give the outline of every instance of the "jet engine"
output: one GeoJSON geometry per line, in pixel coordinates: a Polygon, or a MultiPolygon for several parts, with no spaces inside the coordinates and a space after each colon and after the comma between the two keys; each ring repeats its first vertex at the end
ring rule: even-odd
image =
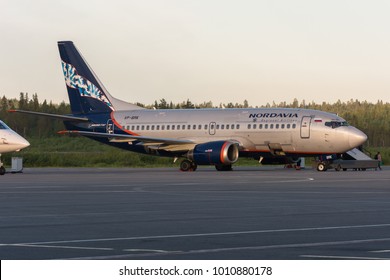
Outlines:
{"type": "Polygon", "coordinates": [[[194,162],[199,165],[230,165],[236,162],[239,157],[239,153],[238,144],[230,141],[213,141],[215,142],[210,142],[196,145],[193,150],[189,151],[187,155],[188,159],[194,162]]]}

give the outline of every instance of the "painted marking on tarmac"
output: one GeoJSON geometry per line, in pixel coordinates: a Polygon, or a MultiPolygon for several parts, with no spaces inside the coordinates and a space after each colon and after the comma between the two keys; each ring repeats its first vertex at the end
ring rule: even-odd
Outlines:
{"type": "Polygon", "coordinates": [[[368,257],[350,256],[329,256],[323,255],[325,256],[319,255],[302,255],[299,257],[308,258],[313,258],[330,259],[346,259],[363,260],[389,260],[389,258],[378,258],[368,257]]]}
{"type": "MultiPolygon", "coordinates": [[[[123,258],[136,257],[146,257],[160,255],[180,255],[197,254],[216,253],[220,253],[236,251],[263,250],[277,249],[296,248],[305,248],[309,247],[330,246],[338,245],[359,244],[364,243],[377,242],[390,241],[390,238],[385,238],[381,239],[372,239],[356,240],[334,241],[326,242],[306,243],[286,244],[272,245],[256,246],[234,247],[221,248],[209,249],[191,250],[187,251],[167,251],[164,253],[159,253],[133,254],[129,254],[106,256],[87,257],[77,258],[73,259],[91,259],[89,260],[98,259],[123,258]]],[[[384,258],[376,258],[356,257],[351,257],[349,258],[370,259],[386,259],[384,258]]],[[[328,258],[337,258],[337,256],[325,256],[328,258]]],[[[305,256],[309,256],[313,257],[316,255],[301,255],[301,257],[305,256]]],[[[348,258],[344,257],[338,256],[338,258],[348,258]]]]}
{"type": "Polygon", "coordinates": [[[382,250],[370,251],[370,253],[386,253],[390,252],[390,249],[386,250],[382,250]]]}
{"type": "Polygon", "coordinates": [[[155,253],[161,253],[165,254],[170,253],[176,253],[179,251],[170,251],[155,249],[124,249],[121,251],[130,252],[138,252],[155,253]]]}
{"type": "Polygon", "coordinates": [[[93,239],[66,240],[35,242],[17,243],[18,244],[28,244],[32,245],[51,244],[77,243],[88,242],[120,241],[125,240],[138,240],[157,239],[180,238],[186,238],[218,236],[236,235],[255,234],[269,233],[292,232],[315,231],[329,230],[350,229],[369,228],[390,227],[390,224],[374,224],[370,225],[363,225],[341,226],[315,227],[306,228],[280,229],[263,230],[245,231],[226,232],[206,233],[179,234],[169,235],[142,236],[134,237],[103,238],[93,239]]]}
{"type": "Polygon", "coordinates": [[[115,250],[112,248],[106,248],[88,247],[69,246],[64,246],[48,245],[30,244],[0,244],[2,245],[20,247],[28,247],[47,248],[65,249],[69,249],[86,250],[102,250],[106,251],[115,250]]]}

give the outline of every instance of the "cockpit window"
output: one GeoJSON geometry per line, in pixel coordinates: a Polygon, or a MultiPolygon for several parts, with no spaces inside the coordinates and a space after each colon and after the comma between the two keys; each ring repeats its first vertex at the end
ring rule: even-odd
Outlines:
{"type": "Polygon", "coordinates": [[[7,125],[1,121],[0,122],[0,129],[9,129],[7,125]]]}
{"type": "Polygon", "coordinates": [[[349,124],[345,121],[341,122],[343,121],[328,121],[330,122],[325,122],[325,125],[334,129],[335,128],[337,128],[343,126],[349,126],[349,124]]]}

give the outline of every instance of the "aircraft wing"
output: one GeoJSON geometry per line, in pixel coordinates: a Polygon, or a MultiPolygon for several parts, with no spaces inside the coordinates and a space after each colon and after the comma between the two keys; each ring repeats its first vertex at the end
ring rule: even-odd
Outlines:
{"type": "Polygon", "coordinates": [[[19,113],[35,115],[53,118],[59,119],[65,121],[75,121],[88,122],[89,120],[88,118],[78,117],[73,116],[69,115],[62,115],[46,113],[30,111],[21,110],[15,109],[11,109],[13,110],[8,110],[8,112],[13,113],[19,113]]]}
{"type": "Polygon", "coordinates": [[[110,142],[131,142],[137,140],[143,142],[144,145],[154,145],[152,146],[161,145],[186,145],[191,144],[195,145],[196,143],[194,141],[186,139],[162,138],[156,137],[138,136],[126,134],[103,133],[95,132],[84,131],[70,130],[66,130],[57,132],[60,134],[77,135],[106,138],[110,139],[110,142]]]}

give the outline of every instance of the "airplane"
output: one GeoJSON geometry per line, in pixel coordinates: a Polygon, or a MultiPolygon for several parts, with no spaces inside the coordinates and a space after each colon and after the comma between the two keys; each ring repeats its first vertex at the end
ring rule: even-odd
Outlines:
{"type": "Polygon", "coordinates": [[[24,148],[28,147],[31,144],[25,139],[10,128],[2,121],[0,119],[0,175],[4,175],[6,171],[1,160],[1,154],[4,153],[19,151],[24,148]]]}
{"type": "Polygon", "coordinates": [[[241,157],[255,158],[265,164],[273,162],[295,162],[301,157],[325,156],[345,152],[362,145],[368,138],[363,132],[348,124],[346,120],[334,114],[316,110],[297,108],[251,108],[229,109],[148,109],[114,98],[106,89],[76,47],[71,41],[59,41],[58,45],[61,62],[72,113],[68,115],[59,115],[19,110],[11,111],[62,119],[66,129],[59,134],[79,135],[126,150],[151,155],[170,157],[176,160],[181,158],[180,171],[195,171],[198,165],[214,165],[218,171],[232,171],[232,166],[241,157]]]}

